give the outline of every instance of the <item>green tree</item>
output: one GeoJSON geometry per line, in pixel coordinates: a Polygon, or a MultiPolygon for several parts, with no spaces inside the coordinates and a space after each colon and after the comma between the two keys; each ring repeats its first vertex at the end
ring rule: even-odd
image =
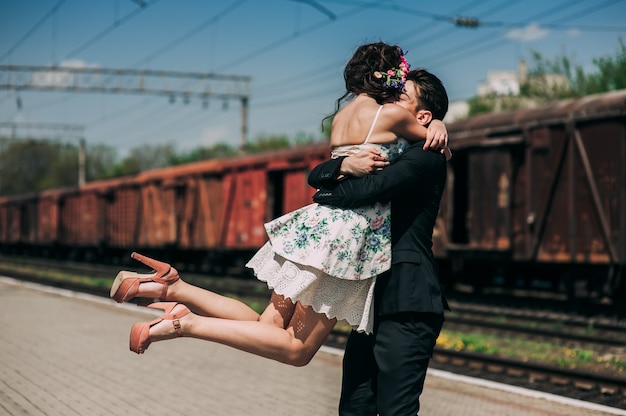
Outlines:
{"type": "Polygon", "coordinates": [[[551,59],[546,58],[537,51],[531,51],[532,55],[533,65],[529,68],[527,80],[520,85],[520,97],[530,97],[541,102],[547,102],[581,95],[580,86],[581,82],[584,83],[584,74],[581,66],[573,64],[573,59],[564,54],[551,59]]]}
{"type": "Polygon", "coordinates": [[[626,88],[626,45],[620,36],[617,53],[614,57],[606,56],[594,59],[593,62],[599,71],[595,73],[587,75],[585,84],[586,88],[585,92],[589,94],[626,88]]]}
{"type": "Polygon", "coordinates": [[[46,174],[39,180],[38,189],[41,190],[64,186],[76,186],[78,183],[78,147],[72,143],[57,143],[52,145],[52,152],[57,154],[50,159],[46,174]]]}
{"type": "Polygon", "coordinates": [[[0,195],[10,195],[35,192],[54,187],[76,186],[78,179],[78,148],[72,144],[64,144],[56,141],[27,139],[13,140],[15,139],[0,138],[0,195]]]}
{"type": "MultiPolygon", "coordinates": [[[[78,147],[74,142],[64,143],[60,141],[32,140],[17,140],[0,137],[0,195],[9,195],[40,191],[45,189],[78,185],[78,147]]],[[[176,152],[174,144],[156,145],[145,145],[132,149],[128,155],[120,160],[115,148],[101,144],[89,144],[86,149],[86,178],[87,182],[123,176],[134,175],[142,171],[210,159],[232,157],[240,154],[240,150],[224,143],[219,143],[211,147],[198,147],[186,152],[176,152]]],[[[275,150],[316,142],[315,135],[298,132],[292,140],[286,135],[261,135],[247,145],[245,152],[252,153],[275,150]]]]}
{"type": "Polygon", "coordinates": [[[335,116],[331,116],[331,117],[324,119],[322,123],[322,128],[323,138],[329,140],[331,136],[331,132],[332,124],[334,117],[335,116]]]}
{"type": "Polygon", "coordinates": [[[290,146],[290,141],[286,135],[271,135],[267,136],[258,136],[254,141],[250,142],[246,145],[245,151],[249,153],[257,153],[265,151],[275,150],[287,148],[290,146]]]}
{"type": "Polygon", "coordinates": [[[316,142],[317,140],[314,135],[305,133],[303,132],[298,132],[295,136],[292,142],[296,145],[301,145],[310,144],[316,142]]]}
{"type": "Polygon", "coordinates": [[[565,53],[550,59],[535,51],[531,51],[531,61],[526,82],[522,83],[519,96],[501,96],[493,95],[482,97],[474,97],[469,100],[469,115],[497,111],[511,110],[526,107],[532,104],[543,104],[562,99],[576,97],[626,88],[626,46],[621,37],[617,40],[619,44],[615,56],[609,55],[594,59],[593,63],[598,70],[588,73],[570,57],[565,53]]]}
{"type": "Polygon", "coordinates": [[[217,158],[225,158],[234,156],[239,153],[236,149],[229,145],[224,143],[219,143],[211,147],[198,147],[186,153],[175,154],[171,161],[173,165],[176,165],[217,158]]]}
{"type": "Polygon", "coordinates": [[[172,165],[172,161],[175,160],[175,145],[171,144],[157,145],[146,145],[131,149],[130,154],[122,160],[121,165],[123,174],[134,174],[148,170],[161,168],[172,165]]]}
{"type": "Polygon", "coordinates": [[[110,146],[99,144],[91,146],[87,146],[86,153],[86,181],[92,181],[112,177],[118,157],[116,149],[110,146]]]}

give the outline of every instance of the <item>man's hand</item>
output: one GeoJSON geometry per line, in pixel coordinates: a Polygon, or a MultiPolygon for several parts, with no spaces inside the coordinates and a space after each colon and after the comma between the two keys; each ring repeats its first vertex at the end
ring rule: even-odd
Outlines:
{"type": "Polygon", "coordinates": [[[369,148],[361,150],[357,153],[343,159],[340,169],[340,175],[348,175],[360,177],[381,169],[389,164],[388,160],[383,157],[379,152],[374,149],[369,148]]]}
{"type": "Polygon", "coordinates": [[[424,150],[434,149],[432,150],[442,149],[442,153],[444,153],[443,148],[448,147],[448,135],[447,130],[443,122],[439,120],[432,120],[428,128],[426,140],[423,149],[424,150]]]}

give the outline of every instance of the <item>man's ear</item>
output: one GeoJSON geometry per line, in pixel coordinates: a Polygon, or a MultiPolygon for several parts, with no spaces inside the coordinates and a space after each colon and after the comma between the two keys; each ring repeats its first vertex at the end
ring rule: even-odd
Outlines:
{"type": "Polygon", "coordinates": [[[433,119],[432,112],[428,110],[419,110],[417,113],[416,118],[419,124],[424,125],[428,125],[432,120],[433,119]]]}

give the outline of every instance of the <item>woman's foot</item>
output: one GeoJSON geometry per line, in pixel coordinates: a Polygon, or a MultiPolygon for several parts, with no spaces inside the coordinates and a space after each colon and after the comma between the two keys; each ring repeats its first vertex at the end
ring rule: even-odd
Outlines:
{"type": "Polygon", "coordinates": [[[132,258],[139,261],[155,270],[154,273],[147,274],[143,274],[127,271],[120,271],[112,285],[110,292],[110,296],[119,303],[127,301],[135,297],[148,297],[165,299],[167,295],[168,287],[172,284],[179,280],[179,276],[178,271],[167,263],[150,258],[134,252],[131,255],[132,258]]]}
{"type": "Polygon", "coordinates": [[[150,322],[146,322],[133,325],[130,335],[129,344],[130,350],[138,354],[144,353],[152,342],[183,336],[182,325],[181,327],[180,319],[189,314],[190,310],[185,305],[174,302],[159,302],[148,305],[148,307],[164,310],[164,314],[160,317],[150,322]]]}

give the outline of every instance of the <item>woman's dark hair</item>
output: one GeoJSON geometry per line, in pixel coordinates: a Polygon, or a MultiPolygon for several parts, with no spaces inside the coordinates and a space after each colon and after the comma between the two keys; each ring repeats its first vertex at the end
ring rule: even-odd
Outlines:
{"type": "Polygon", "coordinates": [[[333,114],[326,117],[325,120],[334,116],[339,110],[341,103],[345,100],[352,98],[358,94],[365,93],[372,97],[380,104],[390,101],[395,101],[399,99],[403,89],[384,87],[382,78],[378,78],[373,74],[376,72],[385,72],[393,68],[399,68],[404,54],[402,49],[396,45],[390,45],[383,42],[376,42],[358,47],[352,57],[348,62],[344,70],[344,76],[346,91],[336,102],[335,110],[333,114]]]}

